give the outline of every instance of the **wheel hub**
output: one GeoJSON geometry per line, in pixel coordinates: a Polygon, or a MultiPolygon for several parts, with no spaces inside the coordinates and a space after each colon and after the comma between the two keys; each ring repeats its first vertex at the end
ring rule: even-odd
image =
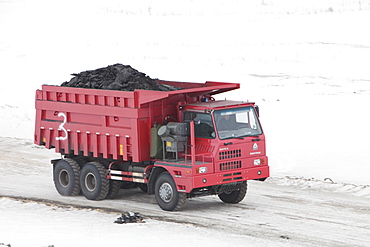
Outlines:
{"type": "Polygon", "coordinates": [[[59,172],[59,184],[60,182],[61,186],[66,187],[69,185],[70,181],[70,179],[68,171],[65,169],[64,169],[59,172]]]}
{"type": "Polygon", "coordinates": [[[87,189],[92,192],[93,191],[96,189],[96,178],[94,174],[92,173],[88,173],[85,177],[85,184],[87,189]]]}
{"type": "Polygon", "coordinates": [[[161,185],[159,189],[159,195],[161,199],[165,202],[170,202],[172,200],[173,194],[173,190],[170,184],[166,182],[161,185]]]}

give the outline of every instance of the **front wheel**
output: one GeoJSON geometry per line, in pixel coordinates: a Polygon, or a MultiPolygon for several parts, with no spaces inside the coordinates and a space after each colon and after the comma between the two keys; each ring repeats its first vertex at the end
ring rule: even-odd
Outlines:
{"type": "Polygon", "coordinates": [[[241,186],[238,190],[227,192],[222,193],[218,195],[221,200],[226,203],[230,203],[235,204],[241,202],[245,197],[247,190],[247,184],[245,180],[241,185],[241,186]]]}
{"type": "Polygon", "coordinates": [[[104,199],[108,195],[109,189],[109,181],[106,176],[107,172],[106,168],[99,162],[91,162],[86,164],[85,164],[81,170],[80,180],[81,188],[83,194],[87,199],[94,200],[100,200],[104,199]]]}
{"type": "Polygon", "coordinates": [[[155,186],[155,197],[158,205],[164,210],[169,211],[178,210],[182,207],[185,202],[186,198],[186,193],[181,193],[177,191],[175,182],[174,181],[172,177],[168,172],[163,172],[165,173],[160,174],[156,181],[155,186]]]}

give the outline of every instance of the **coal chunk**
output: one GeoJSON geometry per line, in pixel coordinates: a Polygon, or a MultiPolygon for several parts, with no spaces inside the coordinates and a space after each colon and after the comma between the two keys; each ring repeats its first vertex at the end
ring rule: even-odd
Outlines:
{"type": "Polygon", "coordinates": [[[117,220],[113,222],[119,224],[134,223],[145,223],[144,219],[143,218],[140,213],[126,212],[128,213],[122,213],[122,214],[119,218],[118,216],[117,220]]]}
{"type": "Polygon", "coordinates": [[[70,81],[62,83],[61,86],[68,87],[88,88],[101,89],[115,90],[128,91],[133,91],[136,89],[152,90],[161,91],[169,91],[181,89],[169,85],[159,84],[157,79],[153,79],[141,72],[135,69],[128,65],[115,64],[102,68],[81,72],[77,74],[72,74],[73,77],[70,81]]]}

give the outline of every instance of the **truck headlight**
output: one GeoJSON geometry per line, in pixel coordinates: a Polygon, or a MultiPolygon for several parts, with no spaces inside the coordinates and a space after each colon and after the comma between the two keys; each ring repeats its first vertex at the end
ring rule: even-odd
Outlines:
{"type": "Polygon", "coordinates": [[[198,167],[197,169],[196,167],[196,172],[199,173],[206,173],[207,171],[207,167],[198,167]]]}
{"type": "Polygon", "coordinates": [[[254,162],[254,166],[260,165],[261,164],[261,160],[259,159],[255,159],[254,162]]]}

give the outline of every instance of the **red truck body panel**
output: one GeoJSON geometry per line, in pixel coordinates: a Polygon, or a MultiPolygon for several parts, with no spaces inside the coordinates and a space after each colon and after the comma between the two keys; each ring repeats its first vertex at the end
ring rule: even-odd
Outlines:
{"type": "Polygon", "coordinates": [[[43,145],[47,148],[55,148],[55,152],[63,154],[71,153],[78,155],[108,158],[118,160],[138,162],[153,160],[150,156],[150,130],[155,122],[161,123],[167,115],[179,120],[182,118],[178,109],[180,105],[200,102],[201,97],[205,95],[212,95],[239,88],[240,84],[216,82],[194,83],[159,81],[161,83],[183,88],[179,90],[169,91],[136,90],[132,92],[110,90],[90,89],[67,87],[43,85],[41,90],[36,90],[36,118],[34,142],[38,145],[43,145]]]}

